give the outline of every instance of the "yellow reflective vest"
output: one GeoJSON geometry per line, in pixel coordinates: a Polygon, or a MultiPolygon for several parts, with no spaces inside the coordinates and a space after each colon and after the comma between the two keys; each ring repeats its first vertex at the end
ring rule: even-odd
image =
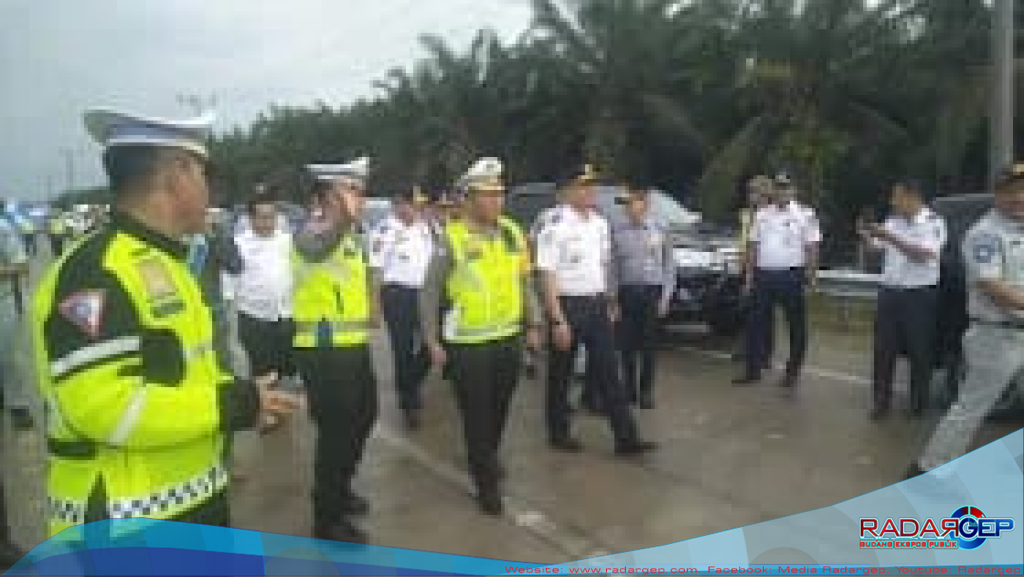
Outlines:
{"type": "Polygon", "coordinates": [[[223,443],[220,406],[221,387],[232,380],[220,370],[214,350],[212,316],[190,271],[183,265],[178,244],[136,223],[118,219],[111,227],[85,239],[56,262],[42,279],[33,303],[32,330],[40,389],[47,406],[46,423],[49,453],[47,477],[47,533],[50,537],[72,526],[97,520],[138,518],[173,519],[188,515],[225,490],[230,476],[222,463],[223,443]]]}
{"type": "Polygon", "coordinates": [[[347,234],[336,249],[323,262],[309,262],[296,252],[292,253],[293,283],[293,317],[297,327],[293,345],[298,348],[348,347],[367,343],[370,324],[371,301],[367,260],[364,248],[355,235],[347,234]]]}
{"type": "Polygon", "coordinates": [[[521,332],[524,312],[523,277],[530,273],[530,260],[526,240],[519,226],[511,219],[503,218],[499,222],[499,234],[489,237],[475,233],[463,222],[453,222],[446,226],[447,239],[452,251],[453,270],[448,279],[446,290],[452,304],[451,329],[446,339],[450,342],[468,344],[485,342],[513,336],[521,332]]]}

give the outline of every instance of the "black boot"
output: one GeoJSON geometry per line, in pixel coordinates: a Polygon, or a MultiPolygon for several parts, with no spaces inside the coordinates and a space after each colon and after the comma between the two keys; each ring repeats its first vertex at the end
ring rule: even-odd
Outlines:
{"type": "Polygon", "coordinates": [[[333,523],[323,522],[314,523],[313,538],[358,544],[367,544],[369,539],[367,533],[345,518],[343,518],[333,523]]]}
{"type": "Polygon", "coordinates": [[[368,514],[370,510],[370,506],[369,501],[350,490],[343,494],[340,505],[342,514],[354,516],[363,516],[368,514]]]}
{"type": "Polygon", "coordinates": [[[504,509],[501,494],[497,483],[486,483],[478,485],[476,499],[481,511],[487,515],[498,516],[504,513],[504,509]]]}

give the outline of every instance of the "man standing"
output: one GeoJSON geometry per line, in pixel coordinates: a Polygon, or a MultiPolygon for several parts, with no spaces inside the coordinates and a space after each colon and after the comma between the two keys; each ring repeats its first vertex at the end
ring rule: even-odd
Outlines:
{"type": "Polygon", "coordinates": [[[26,388],[26,375],[16,372],[15,340],[19,338],[21,323],[21,308],[18,302],[19,294],[15,292],[16,287],[20,287],[28,272],[28,259],[17,231],[4,218],[0,217],[0,410],[7,409],[12,417],[12,423],[16,429],[23,430],[30,429],[34,424],[29,407],[26,388]]]}
{"type": "Polygon", "coordinates": [[[595,211],[597,174],[588,166],[559,183],[565,192],[566,206],[553,215],[538,238],[537,267],[541,271],[546,309],[551,321],[554,348],[549,357],[547,393],[547,414],[549,442],[553,449],[576,453],[583,449],[582,443],[571,435],[568,390],[574,359],[581,343],[587,348],[587,363],[593,363],[594,385],[608,415],[615,440],[615,450],[618,455],[634,455],[648,452],[656,448],[656,444],[639,439],[624,385],[618,377],[612,324],[618,319],[619,311],[615,287],[611,280],[611,240],[608,222],[595,211]]]}
{"type": "MultiPolygon", "coordinates": [[[[746,183],[746,204],[739,212],[740,229],[739,234],[739,245],[742,251],[743,271],[747,270],[747,262],[753,257],[750,253],[750,238],[755,214],[762,208],[769,206],[772,202],[772,181],[769,177],[759,174],[746,183]]],[[[770,369],[774,348],[774,318],[769,318],[769,323],[759,326],[751,322],[752,308],[748,292],[745,302],[747,314],[743,333],[738,340],[737,351],[734,355],[734,360],[744,360],[746,353],[747,342],[749,338],[759,338],[764,340],[764,369],[770,369]],[[760,330],[760,334],[752,337],[745,334],[755,327],[760,330]]]]}
{"type": "Polygon", "coordinates": [[[496,515],[503,511],[499,485],[501,470],[498,453],[511,399],[518,381],[524,333],[528,347],[539,347],[541,315],[531,281],[529,250],[520,226],[503,216],[504,186],[501,179],[502,163],[496,158],[484,158],[473,165],[463,179],[468,190],[464,219],[448,225],[430,266],[421,302],[422,327],[435,365],[450,364],[457,402],[462,418],[470,472],[476,485],[478,504],[484,513],[496,515]],[[437,313],[443,294],[448,294],[453,302],[454,318],[442,345],[440,322],[437,313]]]}
{"type": "Polygon", "coordinates": [[[966,360],[967,374],[959,390],[959,397],[938,425],[920,458],[909,466],[906,477],[910,478],[932,470],[964,455],[983,421],[1009,385],[1024,369],[1024,220],[1024,164],[1017,164],[1002,173],[997,180],[994,191],[994,208],[967,233],[963,246],[968,294],[968,310],[971,324],[963,339],[963,347],[966,360]]]}
{"type": "Polygon", "coordinates": [[[751,325],[747,333],[746,374],[734,381],[738,386],[760,382],[762,370],[766,362],[766,340],[762,335],[771,326],[776,304],[781,305],[785,313],[790,337],[789,358],[780,386],[789,391],[794,392],[805,358],[807,345],[806,289],[816,285],[818,251],[821,235],[813,210],[798,203],[795,199],[795,189],[789,176],[783,172],[776,177],[773,189],[773,203],[756,212],[751,230],[744,289],[752,298],[751,325]]]}
{"type": "Polygon", "coordinates": [[[419,300],[434,242],[429,223],[423,214],[427,200],[417,188],[394,197],[392,214],[381,222],[370,235],[370,264],[380,283],[381,312],[387,325],[393,359],[394,377],[399,403],[407,428],[414,431],[420,427],[422,404],[421,388],[430,366],[428,355],[419,328],[419,300]]]}
{"type": "Polygon", "coordinates": [[[622,371],[630,400],[646,410],[654,407],[653,388],[655,369],[655,345],[659,319],[667,316],[670,299],[675,285],[675,269],[671,244],[665,227],[650,216],[649,190],[634,183],[626,185],[626,193],[618,201],[623,203],[628,218],[615,226],[612,233],[613,263],[622,313],[620,324],[622,371]]]}
{"type": "MultiPolygon", "coordinates": [[[[271,192],[262,192],[248,201],[246,210],[249,226],[234,237],[241,263],[237,271],[226,271],[223,282],[224,298],[235,303],[239,341],[248,358],[251,376],[272,382],[295,378],[292,349],[294,330],[291,307],[292,277],[291,265],[292,235],[283,227],[276,201],[271,192]]],[[[269,426],[276,424],[272,422],[264,425],[269,426]]]]}
{"type": "Polygon", "coordinates": [[[872,420],[879,420],[889,411],[894,368],[896,357],[905,351],[910,363],[911,412],[917,416],[924,410],[933,369],[939,273],[939,257],[946,238],[946,228],[942,219],[925,205],[921,186],[914,182],[907,181],[894,184],[889,195],[893,215],[882,224],[864,224],[859,232],[872,248],[885,251],[880,291],[878,295],[875,328],[872,420]]]}
{"type": "Polygon", "coordinates": [[[378,413],[377,390],[369,343],[369,330],[376,315],[375,294],[364,245],[358,234],[369,168],[369,159],[363,158],[345,165],[315,164],[306,167],[316,179],[313,193],[318,199],[321,215],[295,238],[296,253],[293,257],[293,304],[295,361],[307,392],[310,412],[318,432],[315,453],[313,493],[314,538],[365,543],[368,537],[350,518],[369,513],[369,503],[354,491],[352,483],[378,413]]]}
{"type": "Polygon", "coordinates": [[[68,252],[44,275],[33,303],[32,324],[41,394],[48,407],[48,537],[75,525],[101,520],[143,517],[222,526],[229,525],[229,476],[223,461],[224,433],[254,426],[261,411],[286,415],[296,400],[225,375],[214,351],[214,324],[199,285],[186,266],[186,236],[203,232],[208,198],[205,138],[213,118],[176,122],[96,109],[84,115],[87,129],[105,148],[103,160],[117,208],[109,225],[68,252]]]}

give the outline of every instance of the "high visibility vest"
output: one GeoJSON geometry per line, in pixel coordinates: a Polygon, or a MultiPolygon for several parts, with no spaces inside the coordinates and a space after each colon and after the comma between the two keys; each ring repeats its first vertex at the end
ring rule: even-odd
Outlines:
{"type": "Polygon", "coordinates": [[[510,219],[502,218],[499,223],[499,234],[489,239],[471,231],[464,222],[451,223],[445,228],[455,266],[447,281],[447,293],[452,305],[448,342],[467,344],[487,342],[516,335],[522,331],[524,301],[522,291],[522,278],[530,273],[530,260],[526,240],[519,226],[510,219]]]}
{"type": "Polygon", "coordinates": [[[293,282],[293,313],[296,329],[293,345],[297,348],[340,347],[354,346],[367,343],[370,324],[370,294],[367,259],[364,248],[354,235],[347,235],[331,255],[321,263],[310,263],[295,251],[292,255],[293,282]]]}
{"type": "Polygon", "coordinates": [[[89,236],[58,260],[43,278],[33,301],[33,337],[40,390],[47,406],[48,467],[47,476],[47,533],[50,537],[72,526],[96,520],[85,515],[93,510],[97,496],[103,495],[101,518],[120,519],[138,518],[169,519],[202,505],[229,485],[229,472],[222,463],[223,441],[219,403],[221,386],[232,381],[218,366],[213,345],[213,327],[210,312],[202,299],[200,288],[188,270],[170,255],[129,234],[115,231],[101,237],[89,236]],[[71,259],[79,258],[81,253],[101,255],[94,264],[115,276],[128,296],[127,301],[105,302],[109,308],[132,307],[142,327],[138,332],[87,344],[60,358],[51,358],[44,328],[51,317],[61,314],[66,301],[57,302],[58,278],[71,259]],[[167,383],[147,383],[142,373],[147,335],[162,336],[160,355],[180,355],[182,365],[180,381],[169,387],[167,383]],[[106,242],[104,249],[94,252],[93,242],[106,242]],[[165,345],[179,343],[180,349],[165,345]]]}

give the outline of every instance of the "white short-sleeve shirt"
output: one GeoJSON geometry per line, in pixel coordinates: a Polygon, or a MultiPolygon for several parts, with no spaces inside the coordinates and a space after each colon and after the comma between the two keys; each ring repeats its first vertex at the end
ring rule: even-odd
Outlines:
{"type": "Polygon", "coordinates": [[[381,282],[387,284],[397,284],[413,288],[421,288],[424,284],[428,265],[434,249],[433,233],[428,222],[418,219],[408,226],[393,215],[381,222],[369,235],[369,265],[377,270],[381,282]]]}
{"type": "Polygon", "coordinates": [[[921,248],[933,251],[936,257],[923,262],[912,260],[905,253],[889,243],[882,241],[878,243],[884,252],[882,279],[882,286],[897,288],[912,288],[934,286],[939,283],[940,265],[939,255],[946,241],[946,228],[943,219],[929,208],[924,208],[911,220],[901,217],[891,217],[884,222],[883,227],[902,240],[921,248]]]}
{"type": "Polygon", "coordinates": [[[820,243],[822,236],[816,215],[812,209],[791,201],[785,208],[774,204],[759,209],[755,214],[750,232],[750,241],[756,244],[756,267],[762,269],[785,269],[806,266],[806,249],[808,245],[820,243]]]}
{"type": "Polygon", "coordinates": [[[280,229],[269,237],[260,237],[250,230],[236,235],[235,239],[243,264],[242,272],[236,276],[226,275],[222,284],[225,298],[234,300],[239,311],[255,318],[270,321],[291,317],[291,299],[293,280],[291,265],[292,235],[280,229]]]}
{"type": "Polygon", "coordinates": [[[567,296],[590,296],[607,292],[608,267],[611,263],[611,239],[610,228],[606,219],[595,211],[590,211],[584,215],[569,207],[561,207],[549,216],[545,225],[538,235],[536,265],[539,270],[554,273],[560,294],[567,296]]]}

